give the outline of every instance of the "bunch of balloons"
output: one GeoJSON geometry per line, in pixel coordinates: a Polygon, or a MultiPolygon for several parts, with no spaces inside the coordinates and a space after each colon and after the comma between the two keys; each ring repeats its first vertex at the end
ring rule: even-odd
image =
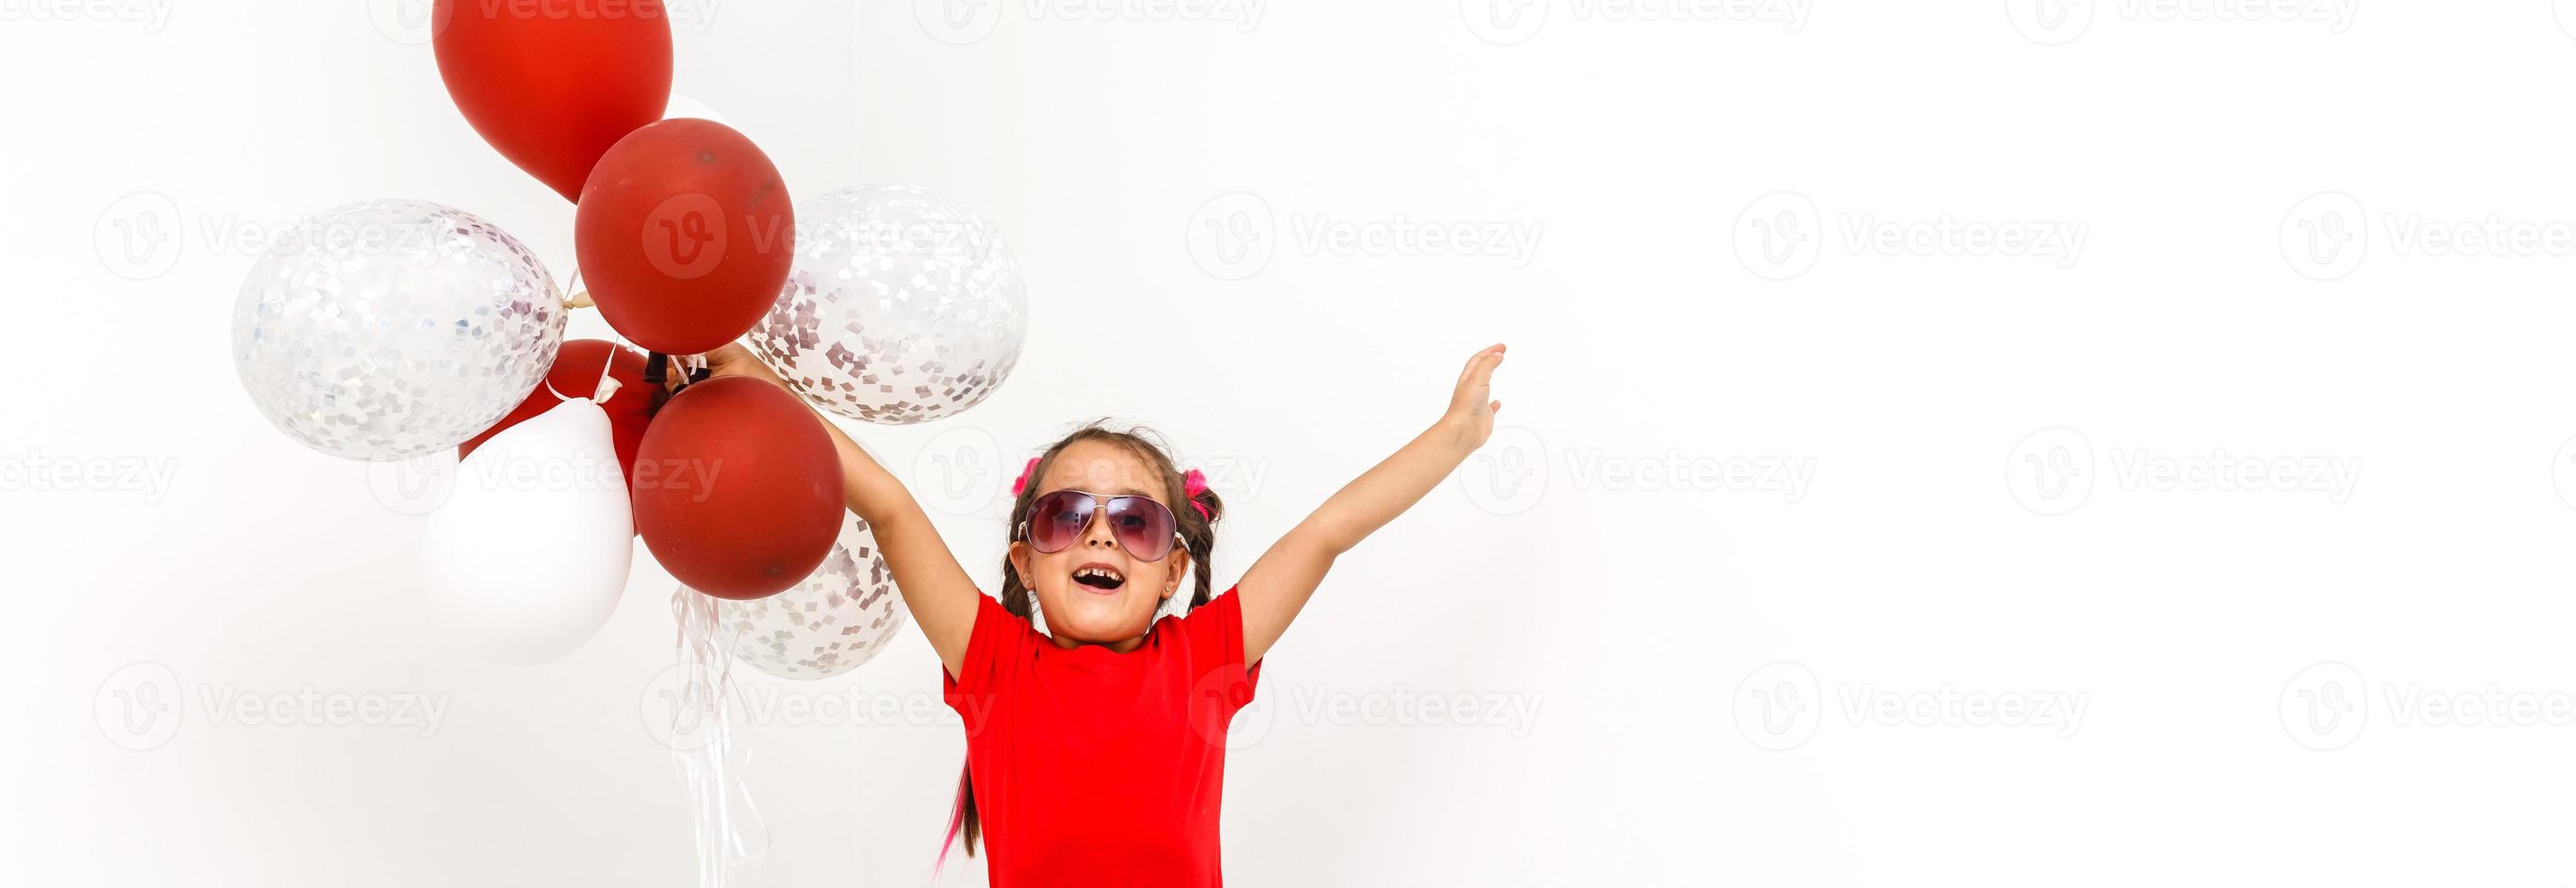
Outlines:
{"type": "Polygon", "coordinates": [[[867,661],[904,622],[901,604],[869,529],[846,514],[836,447],[808,403],[866,423],[916,423],[952,416],[981,402],[1009,377],[1025,338],[1027,302],[1017,261],[989,223],[965,207],[915,188],[855,188],[794,205],[777,167],[753,141],[722,121],[666,117],[672,78],[672,30],[661,0],[567,8],[439,0],[433,12],[436,64],[461,116],[500,154],[574,204],[572,230],[587,301],[567,300],[544,265],[508,233],[465,211],[413,199],[358,202],[305,218],[298,238],[258,260],[238,296],[233,331],[236,370],[260,411],[286,435],[326,455],[387,462],[455,452],[458,482],[423,534],[423,573],[450,623],[492,659],[535,664],[565,655],[596,633],[620,599],[636,537],[685,588],[718,600],[720,640],[737,656],[773,674],[809,679],[838,674],[867,661]],[[743,377],[690,378],[690,359],[747,337],[750,351],[788,382],[788,390],[743,377]],[[625,343],[563,339],[569,311],[592,304],[625,343]]]}

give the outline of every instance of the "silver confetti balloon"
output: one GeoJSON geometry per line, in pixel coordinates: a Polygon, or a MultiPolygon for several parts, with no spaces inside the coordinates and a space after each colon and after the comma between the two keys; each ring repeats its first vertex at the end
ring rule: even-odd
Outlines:
{"type": "Polygon", "coordinates": [[[547,270],[521,243],[485,220],[453,208],[409,199],[355,203],[306,218],[255,264],[238,296],[233,321],[234,361],[239,378],[264,415],[285,434],[322,453],[353,459],[397,460],[452,448],[495,424],[543,381],[562,339],[566,313],[547,270]]]}
{"type": "Polygon", "coordinates": [[[870,186],[830,193],[795,207],[800,226],[791,275],[770,314],[746,339],[755,354],[811,402],[851,418],[879,424],[913,424],[953,416],[983,401],[1008,377],[1026,336],[1027,304],[1019,264],[989,222],[962,205],[917,188],[870,186]]]}
{"type": "Polygon", "coordinates": [[[908,613],[868,525],[854,515],[847,518],[835,548],[816,571],[796,586],[774,596],[745,601],[717,599],[716,639],[728,650],[763,671],[785,678],[811,680],[833,677],[862,665],[884,648],[907,622],[908,613]]]}

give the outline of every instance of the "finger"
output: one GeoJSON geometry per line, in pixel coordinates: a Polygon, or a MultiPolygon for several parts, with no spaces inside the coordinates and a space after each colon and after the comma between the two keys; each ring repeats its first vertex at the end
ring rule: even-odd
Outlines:
{"type": "Polygon", "coordinates": [[[1491,358],[1497,358],[1504,347],[1499,344],[1485,348],[1471,356],[1462,369],[1459,380],[1462,384],[1473,375],[1477,366],[1491,358]]]}
{"type": "Polygon", "coordinates": [[[1489,406],[1489,412],[1497,415],[1502,408],[1502,402],[1498,400],[1493,400],[1489,406]]]}
{"type": "Polygon", "coordinates": [[[1469,383],[1480,388],[1489,386],[1492,372],[1500,363],[1502,356],[1499,351],[1488,351],[1479,355],[1468,367],[1469,383]]]}

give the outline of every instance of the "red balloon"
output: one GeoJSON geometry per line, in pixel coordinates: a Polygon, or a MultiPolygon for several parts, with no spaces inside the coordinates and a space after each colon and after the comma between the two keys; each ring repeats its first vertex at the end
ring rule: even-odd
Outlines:
{"type": "Polygon", "coordinates": [[[615,362],[609,373],[620,385],[603,407],[611,423],[614,449],[632,489],[638,451],[653,414],[651,391],[642,380],[647,358],[642,354],[602,340],[583,339],[564,342],[547,377],[547,385],[541,385],[524,401],[492,427],[459,446],[460,461],[497,433],[551,409],[567,398],[584,399],[593,396],[603,368],[614,350],[615,362]]]}
{"type": "Polygon", "coordinates": [[[662,0],[598,0],[583,4],[521,0],[437,0],[432,12],[435,56],[448,91],[472,127],[505,157],[570,200],[576,200],[593,166],[620,138],[664,115],[672,80],[672,34],[662,0]]]}
{"type": "Polygon", "coordinates": [[[632,342],[660,353],[695,354],[711,351],[752,329],[775,303],[789,273],[794,245],[794,221],[790,198],[773,164],[760,149],[732,128],[711,121],[682,118],[647,125],[622,138],[595,166],[578,202],[575,235],[578,262],[592,298],[606,320],[632,342]]]}
{"type": "Polygon", "coordinates": [[[796,397],[770,382],[739,376],[717,378],[689,386],[666,402],[646,432],[632,491],[636,524],[649,549],[671,574],[689,587],[721,599],[748,600],[774,595],[802,581],[820,565],[837,539],[845,506],[837,451],[819,418],[796,397]]]}

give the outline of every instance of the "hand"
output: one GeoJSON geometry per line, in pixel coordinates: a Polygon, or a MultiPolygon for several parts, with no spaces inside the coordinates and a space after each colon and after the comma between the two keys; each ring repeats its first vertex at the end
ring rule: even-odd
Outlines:
{"type": "Polygon", "coordinates": [[[1491,379],[1493,372],[1504,360],[1506,348],[1504,344],[1497,344],[1479,352],[1470,358],[1457,382],[1450,404],[1442,422],[1456,429],[1464,445],[1471,449],[1482,446],[1491,434],[1494,418],[1502,406],[1500,401],[1491,399],[1491,379]]]}
{"type": "Polygon", "coordinates": [[[704,355],[711,377],[746,376],[761,379],[774,384],[784,386],[783,380],[739,342],[732,342],[704,355]]]}

